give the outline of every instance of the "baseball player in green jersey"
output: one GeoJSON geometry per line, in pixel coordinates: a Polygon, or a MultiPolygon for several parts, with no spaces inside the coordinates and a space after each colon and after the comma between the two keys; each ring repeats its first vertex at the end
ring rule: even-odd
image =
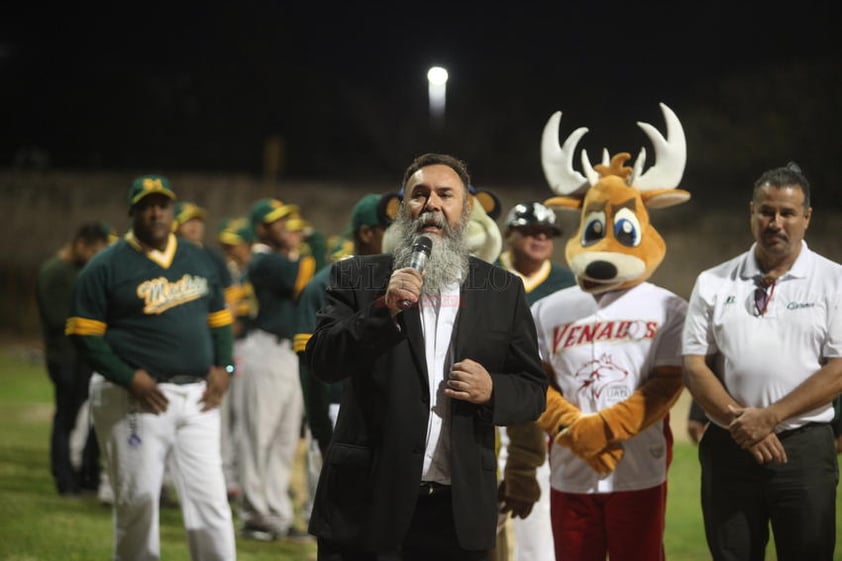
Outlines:
{"type": "Polygon", "coordinates": [[[256,238],[248,268],[248,277],[257,301],[258,311],[238,357],[246,373],[242,378],[245,404],[243,423],[245,437],[241,439],[239,455],[242,496],[242,531],[244,537],[267,540],[290,536],[298,531],[292,527],[294,510],[289,494],[289,483],[295,453],[300,437],[303,418],[303,401],[298,372],[298,359],[292,347],[296,298],[314,273],[315,259],[309,255],[301,255],[299,250],[304,234],[297,226],[302,224],[296,205],[286,205],[276,199],[261,199],[252,206],[250,217],[256,238]]]}
{"type": "MultiPolygon", "coordinates": [[[[296,308],[296,322],[293,346],[299,358],[299,373],[304,399],[305,417],[312,436],[307,468],[310,502],[314,496],[318,478],[338,413],[342,383],[328,384],[316,379],[310,372],[302,358],[306,345],[316,327],[317,313],[326,303],[326,291],[328,287],[331,267],[327,266],[318,271],[302,292],[296,308]]],[[[342,238],[353,240],[348,250],[339,249],[330,253],[335,261],[357,255],[368,255],[381,253],[384,231],[391,222],[384,207],[387,197],[371,193],[362,197],[351,210],[351,221],[342,238]]],[[[306,510],[309,515],[312,505],[308,504],[306,510]]]]}
{"type": "Polygon", "coordinates": [[[204,248],[217,268],[219,277],[221,281],[226,301],[229,305],[229,309],[232,309],[232,303],[236,296],[233,280],[224,255],[217,247],[205,245],[205,230],[206,210],[192,202],[181,200],[175,203],[173,229],[176,236],[196,244],[204,248]]]}
{"type": "Polygon", "coordinates": [[[87,400],[89,382],[92,372],[89,365],[81,359],[63,330],[68,316],[70,296],[78,274],[90,258],[108,244],[108,232],[102,223],[92,222],[80,226],[71,242],[42,264],[39,270],[36,287],[36,298],[41,324],[47,371],[54,386],[55,406],[51,435],[50,458],[51,470],[59,495],[77,495],[81,488],[97,489],[100,481],[99,451],[93,431],[89,431],[84,440],[81,463],[77,472],[72,462],[72,435],[76,430],[77,415],[87,400]]]}
{"type": "Polygon", "coordinates": [[[159,560],[159,496],[168,456],[175,463],[174,482],[179,495],[192,560],[230,561],[236,558],[231,510],[227,502],[220,452],[220,405],[233,369],[231,315],[225,305],[221,284],[213,264],[199,246],[178,240],[172,233],[174,191],[165,177],[144,175],[133,182],[128,193],[132,227],[124,238],[97,254],[82,270],[75,285],[66,332],[98,373],[91,379],[90,396],[92,414],[101,449],[105,454],[115,496],[114,504],[115,560],[159,560]]]}
{"type": "Polygon", "coordinates": [[[233,281],[231,289],[226,291],[226,300],[234,318],[234,353],[235,369],[221,407],[222,423],[221,427],[222,433],[221,446],[224,472],[229,500],[238,499],[241,495],[239,468],[240,462],[237,451],[237,444],[244,436],[242,425],[245,405],[243,393],[243,376],[246,370],[242,366],[241,349],[245,343],[251,321],[257,310],[251,285],[248,281],[247,269],[251,256],[251,247],[253,240],[253,232],[250,221],[246,216],[234,219],[223,219],[218,231],[217,239],[233,281]]]}
{"type": "MultiPolygon", "coordinates": [[[[299,361],[300,377],[305,400],[306,417],[313,436],[316,440],[322,455],[326,451],[338,411],[339,384],[328,385],[312,377],[304,361],[299,361]]],[[[354,255],[367,255],[381,253],[383,234],[391,221],[380,207],[383,196],[371,193],[364,196],[356,203],[351,212],[351,221],[346,235],[353,240],[352,251],[344,255],[336,255],[336,259],[343,259],[354,255]]],[[[330,267],[325,267],[319,271],[307,285],[301,295],[296,311],[296,329],[294,339],[294,350],[301,356],[316,326],[318,312],[326,302],[326,291],[329,281],[330,267]]]]}
{"type": "Polygon", "coordinates": [[[500,255],[499,264],[517,275],[523,280],[529,305],[543,297],[575,284],[575,277],[568,268],[551,260],[554,247],[553,239],[561,236],[562,232],[553,210],[538,202],[523,202],[515,205],[506,216],[504,237],[508,249],[500,255]]]}

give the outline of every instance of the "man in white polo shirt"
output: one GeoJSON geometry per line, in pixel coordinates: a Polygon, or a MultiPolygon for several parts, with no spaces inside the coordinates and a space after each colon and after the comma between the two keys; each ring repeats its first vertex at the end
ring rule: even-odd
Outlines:
{"type": "Polygon", "coordinates": [[[833,432],[829,424],[834,414],[831,400],[842,391],[842,267],[810,250],[803,239],[811,218],[809,183],[796,164],[768,171],[755,182],[749,218],[755,242],[747,252],[698,275],[692,294],[683,333],[685,383],[712,422],[701,440],[699,454],[702,472],[701,495],[707,542],[715,561],[763,559],[771,522],[778,560],[832,560],[835,543],[835,501],[838,470],[833,432]]]}

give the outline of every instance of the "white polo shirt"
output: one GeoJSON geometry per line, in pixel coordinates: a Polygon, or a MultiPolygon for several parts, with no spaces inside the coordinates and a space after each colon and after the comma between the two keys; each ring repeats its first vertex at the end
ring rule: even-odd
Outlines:
{"type": "MultiPolygon", "coordinates": [[[[643,283],[629,289],[604,293],[599,299],[575,286],[558,291],[537,301],[532,307],[542,359],[551,365],[557,382],[565,398],[585,413],[594,413],[626,399],[645,382],[657,366],[681,366],[681,333],[687,305],[686,301],[669,291],[650,283],[643,283]]],[[[662,419],[622,444],[625,456],[612,473],[601,476],[567,447],[553,444],[550,451],[551,485],[556,490],[573,493],[604,493],[652,488],[666,480],[666,461],[669,443],[667,439],[668,423],[662,419]]]]}
{"type": "MultiPolygon", "coordinates": [[[[820,369],[827,358],[842,356],[842,309],[839,304],[842,293],[842,266],[813,252],[803,240],[801,251],[791,269],[776,281],[765,312],[761,315],[755,307],[754,293],[757,278],[762,275],[754,256],[756,243],[746,253],[701,273],[697,278],[691,297],[682,339],[682,352],[686,355],[717,355],[713,368],[732,397],[746,406],[765,407],[779,400],[820,369]]],[[[830,422],[833,417],[833,405],[827,404],[781,423],[776,428],[777,432],[799,427],[808,422],[830,422]]]]}

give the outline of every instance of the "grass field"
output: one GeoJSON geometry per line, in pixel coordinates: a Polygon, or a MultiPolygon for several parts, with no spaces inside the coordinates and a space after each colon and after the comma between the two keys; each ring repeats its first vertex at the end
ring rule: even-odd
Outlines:
{"type": "MultiPolygon", "coordinates": [[[[55,492],[49,472],[48,443],[52,409],[52,389],[38,352],[22,344],[0,346],[0,488],[0,561],[88,561],[110,559],[112,544],[111,512],[109,508],[100,505],[94,496],[71,499],[60,498],[55,492]]],[[[685,441],[678,441],[675,447],[675,455],[670,475],[666,535],[667,560],[675,561],[705,561],[710,559],[704,541],[698,494],[699,472],[695,446],[685,441]]],[[[314,545],[284,542],[263,543],[238,539],[237,548],[239,561],[307,561],[315,559],[314,545]]],[[[190,561],[179,509],[162,509],[161,533],[162,557],[168,561],[190,561]]],[[[774,552],[769,549],[768,561],[775,561],[774,552]]],[[[838,552],[833,559],[842,561],[842,555],[838,552]]]]}

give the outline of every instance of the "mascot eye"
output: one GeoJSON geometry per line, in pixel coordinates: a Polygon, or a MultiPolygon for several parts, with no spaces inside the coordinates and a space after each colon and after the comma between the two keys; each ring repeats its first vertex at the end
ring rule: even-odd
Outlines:
{"type": "Polygon", "coordinates": [[[622,208],[614,215],[614,234],[617,241],[623,245],[630,247],[635,247],[639,245],[641,241],[641,228],[638,218],[630,209],[622,208]]]}
{"type": "Polygon", "coordinates": [[[606,218],[604,212],[591,212],[584,219],[582,232],[582,246],[588,246],[596,243],[605,237],[605,230],[606,218]]]}

